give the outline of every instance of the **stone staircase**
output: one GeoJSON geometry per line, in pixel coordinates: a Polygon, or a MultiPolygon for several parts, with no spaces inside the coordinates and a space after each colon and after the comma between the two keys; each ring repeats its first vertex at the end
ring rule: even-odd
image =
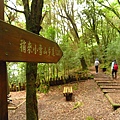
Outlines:
{"type": "Polygon", "coordinates": [[[99,74],[95,74],[94,80],[98,86],[99,86],[101,90],[109,101],[115,110],[116,109],[120,107],[120,79],[114,80],[110,77],[112,76],[109,76],[104,73],[97,73],[99,74]]]}

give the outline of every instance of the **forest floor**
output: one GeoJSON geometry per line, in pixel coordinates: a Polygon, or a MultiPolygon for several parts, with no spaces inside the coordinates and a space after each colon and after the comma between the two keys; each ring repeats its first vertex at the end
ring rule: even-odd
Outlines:
{"type": "MultiPolygon", "coordinates": [[[[45,94],[43,93],[37,93],[38,97],[38,112],[39,120],[120,120],[120,108],[114,110],[112,106],[108,100],[105,95],[97,84],[94,79],[89,79],[91,80],[86,80],[84,81],[71,83],[63,85],[50,87],[50,88],[49,92],[45,94]],[[63,94],[63,90],[64,86],[72,86],[73,88],[73,98],[75,98],[71,101],[66,101],[66,100],[63,94]]],[[[12,110],[8,110],[8,116],[9,120],[26,120],[26,101],[25,103],[26,92],[24,91],[19,91],[17,92],[13,92],[9,93],[11,94],[12,103],[19,106],[17,107],[19,108],[12,110]]],[[[92,74],[94,74],[96,78],[102,78],[102,76],[104,81],[104,76],[106,76],[107,75],[102,72],[99,72],[96,76],[94,69],[95,68],[91,69],[92,74]]],[[[118,77],[117,81],[120,81],[120,78],[118,77]]],[[[118,97],[118,96],[114,95],[113,98],[118,97]]]]}

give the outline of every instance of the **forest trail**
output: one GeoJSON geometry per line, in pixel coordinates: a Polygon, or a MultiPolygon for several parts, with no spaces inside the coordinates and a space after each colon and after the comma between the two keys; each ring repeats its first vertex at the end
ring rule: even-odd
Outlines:
{"type": "MultiPolygon", "coordinates": [[[[119,79],[115,81],[114,81],[110,78],[112,77],[107,75],[101,71],[100,70],[98,74],[95,74],[95,73],[94,67],[90,68],[91,73],[96,77],[93,79],[87,80],[79,82],[75,82],[67,84],[56,86],[51,86],[49,92],[45,94],[43,93],[37,93],[38,99],[38,112],[39,120],[85,120],[89,118],[94,118],[94,120],[119,120],[120,116],[120,109],[118,106],[115,108],[112,104],[112,103],[116,103],[113,105],[116,105],[120,104],[120,100],[119,99],[120,97],[118,92],[116,92],[120,90],[118,88],[116,89],[105,89],[100,87],[105,85],[110,87],[109,84],[113,84],[114,82],[114,86],[119,83],[119,79]],[[63,90],[64,86],[72,86],[73,88],[74,101],[67,101],[66,100],[63,94],[63,90]],[[109,90],[105,93],[104,90],[109,90]],[[113,90],[113,92],[107,92],[110,91],[113,90]],[[112,101],[110,104],[110,100],[112,101]],[[76,108],[76,104],[78,105],[76,108]],[[114,107],[115,109],[112,108],[114,107]]],[[[9,120],[26,120],[26,102],[22,102],[24,103],[16,109],[14,110],[9,110],[8,112],[9,120]]],[[[12,98],[16,98],[13,102],[15,103],[20,102],[19,104],[23,101],[25,100],[25,96],[26,92],[24,91],[20,91],[16,92],[11,92],[11,96],[12,98]],[[22,101],[19,101],[19,97],[20,98],[22,98],[22,101]]]]}

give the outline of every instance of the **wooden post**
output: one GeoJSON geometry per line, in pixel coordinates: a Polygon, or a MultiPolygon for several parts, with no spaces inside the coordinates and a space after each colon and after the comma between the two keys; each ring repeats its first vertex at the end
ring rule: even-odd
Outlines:
{"type": "Polygon", "coordinates": [[[0,19],[4,20],[4,0],[0,0],[0,19]]]}
{"type": "MultiPolygon", "coordinates": [[[[8,113],[7,98],[7,73],[6,62],[2,61],[0,61],[0,120],[8,120],[8,113]]],[[[0,19],[4,20],[4,0],[0,0],[0,19]]]]}
{"type": "Polygon", "coordinates": [[[8,113],[7,98],[7,75],[6,62],[0,61],[0,120],[8,120],[8,113]]]}

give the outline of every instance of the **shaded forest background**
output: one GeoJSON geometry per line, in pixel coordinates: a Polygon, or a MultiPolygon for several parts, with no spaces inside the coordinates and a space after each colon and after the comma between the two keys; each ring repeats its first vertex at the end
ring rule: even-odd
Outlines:
{"type": "MultiPolygon", "coordinates": [[[[54,1],[45,0],[42,11],[42,18],[40,22],[41,31],[38,34],[42,36],[58,43],[63,52],[63,56],[60,61],[56,64],[42,63],[38,63],[37,69],[37,79],[42,80],[47,79],[49,81],[50,77],[55,78],[58,76],[64,76],[68,75],[71,69],[75,70],[87,70],[88,67],[94,65],[95,58],[99,58],[102,67],[109,67],[112,60],[116,59],[119,65],[119,57],[120,52],[119,48],[120,44],[119,40],[120,36],[119,37],[120,29],[120,17],[119,13],[120,7],[120,2],[116,0],[113,1],[109,0],[91,0],[87,1],[81,0],[64,0],[66,1],[58,0],[52,0],[54,1]]],[[[20,0],[16,0],[16,2],[5,0],[5,21],[11,24],[21,28],[26,29],[25,25],[26,23],[24,12],[23,2],[20,0]]],[[[8,79],[10,83],[17,83],[22,82],[22,83],[26,81],[26,63],[16,63],[11,62],[7,63],[8,69],[8,79]]]]}

